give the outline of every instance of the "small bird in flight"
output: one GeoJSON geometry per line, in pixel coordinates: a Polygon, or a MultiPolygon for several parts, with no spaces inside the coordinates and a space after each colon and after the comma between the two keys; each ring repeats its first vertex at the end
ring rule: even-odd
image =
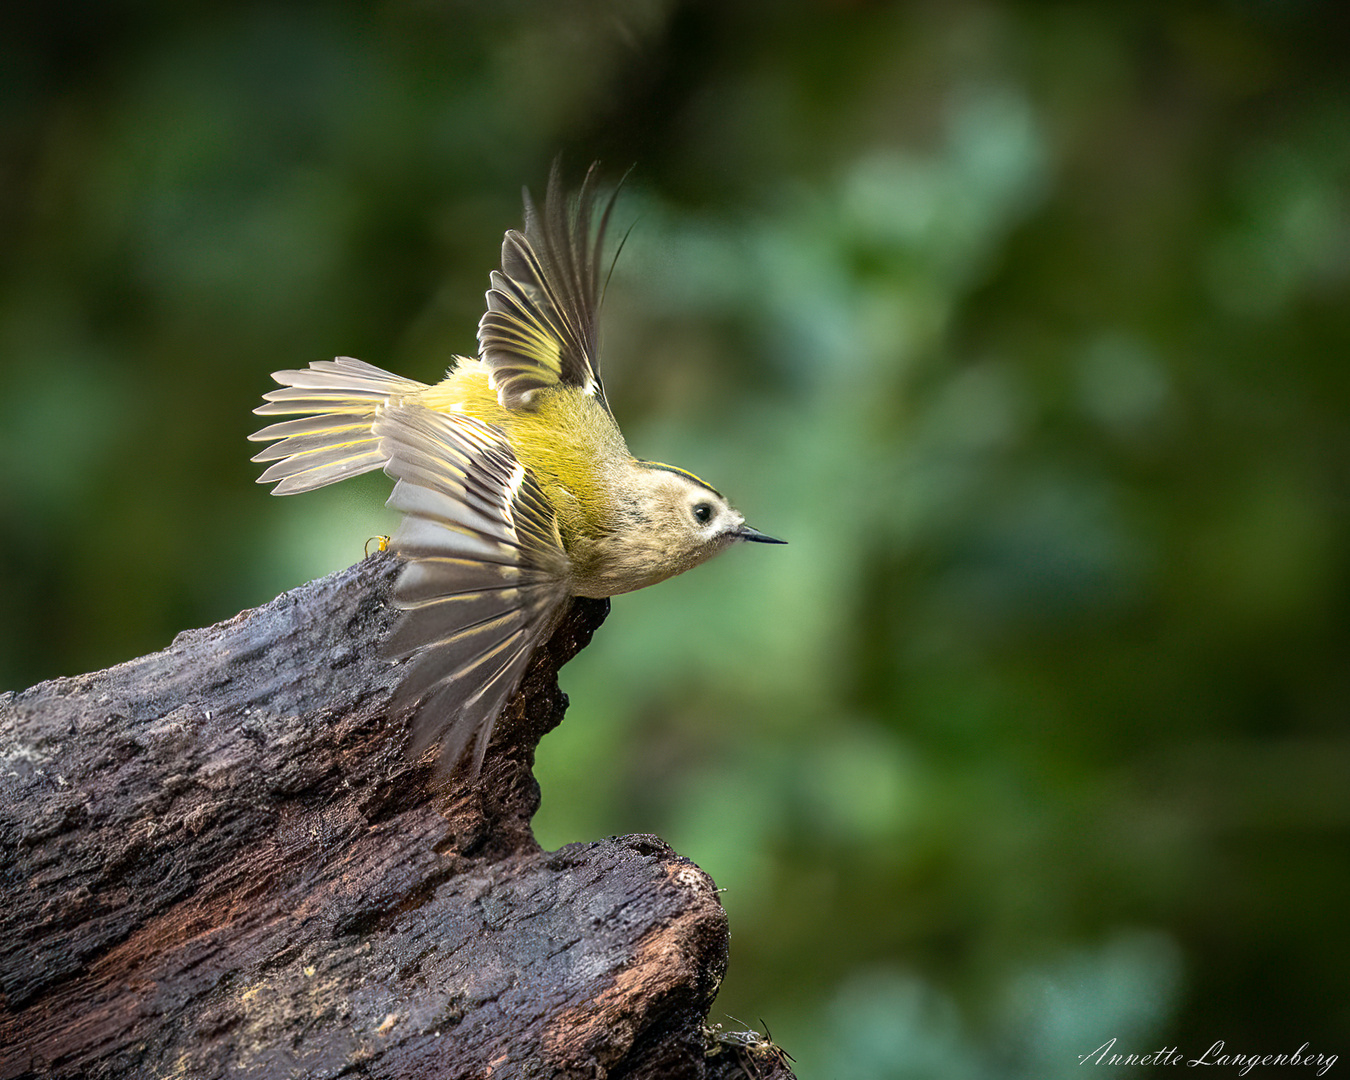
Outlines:
{"type": "Polygon", "coordinates": [[[737,542],[784,543],[753,529],[717,490],[684,469],[632,457],[610,411],[600,379],[597,334],[604,238],[617,192],[608,199],[593,230],[598,197],[594,164],[575,198],[567,198],[555,163],[541,214],[526,191],[524,230],[505,233],[501,270],[491,272],[486,311],[478,326],[479,357],[455,357],[444,379],[434,386],[401,377],[347,356],[272,375],[282,388],[267,393],[258,415],[299,415],[264,427],[249,438],[273,443],[252,459],[271,463],[258,482],[277,482],[273,494],[295,494],[382,467],[396,482],[387,504],[405,515],[389,546],[406,560],[393,591],[402,615],[387,647],[390,657],[411,659],[390,708],[395,714],[414,710],[412,754],[439,744],[441,769],[451,771],[470,754],[472,775],[478,775],[497,715],[515,689],[535,649],[549,638],[574,596],[606,597],[645,587],[690,569],[737,542]]]}

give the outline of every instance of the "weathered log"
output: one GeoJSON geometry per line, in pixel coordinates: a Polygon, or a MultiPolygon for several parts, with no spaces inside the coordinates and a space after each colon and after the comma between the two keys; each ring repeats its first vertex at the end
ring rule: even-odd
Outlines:
{"type": "Polygon", "coordinates": [[[532,666],[499,723],[479,781],[439,781],[431,764],[404,758],[405,731],[384,713],[399,672],[378,653],[394,617],[388,598],[397,562],[385,553],[210,628],[182,633],[167,650],[102,671],[0,695],[0,839],[5,853],[0,938],[0,1080],[31,1076],[710,1077],[790,1075],[779,1058],[710,1036],[703,1023],[727,961],[727,923],[710,878],[655,837],[632,836],[541,851],[529,827],[540,793],[531,771],[535,744],[566,709],[555,675],[606,616],[607,601],[578,601],[532,666]]]}

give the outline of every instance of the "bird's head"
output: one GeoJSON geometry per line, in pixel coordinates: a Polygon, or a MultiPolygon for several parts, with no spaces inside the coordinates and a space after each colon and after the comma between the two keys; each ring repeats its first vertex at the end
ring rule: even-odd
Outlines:
{"type": "Polygon", "coordinates": [[[634,518],[625,538],[625,564],[632,558],[628,568],[639,580],[628,588],[638,588],[688,570],[740,541],[777,544],[786,543],[748,526],[744,518],[721,493],[693,474],[663,463],[638,461],[634,476],[634,518]]]}

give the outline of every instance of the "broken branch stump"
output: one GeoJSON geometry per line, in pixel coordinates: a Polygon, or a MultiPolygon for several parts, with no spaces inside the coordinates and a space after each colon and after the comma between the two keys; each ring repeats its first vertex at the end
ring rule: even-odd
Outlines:
{"type": "Polygon", "coordinates": [[[540,793],[531,771],[535,745],[566,709],[556,670],[587,643],[609,608],[607,601],[578,601],[532,666],[500,720],[479,782],[436,780],[431,763],[405,759],[405,733],[384,711],[400,672],[378,655],[395,614],[388,600],[398,560],[381,554],[213,627],[181,633],[168,649],[106,670],[0,695],[0,841],[5,852],[0,934],[0,1080],[34,1077],[679,1077],[784,1076],[708,1037],[704,1022],[727,960],[727,922],[710,878],[655,837],[632,836],[541,851],[529,827],[540,793]]]}

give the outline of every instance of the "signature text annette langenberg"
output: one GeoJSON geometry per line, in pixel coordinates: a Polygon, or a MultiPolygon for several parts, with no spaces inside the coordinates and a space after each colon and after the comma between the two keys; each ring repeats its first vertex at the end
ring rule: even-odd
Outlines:
{"type": "Polygon", "coordinates": [[[1202,1055],[1190,1057],[1175,1047],[1167,1047],[1141,1054],[1116,1052],[1115,1047],[1117,1041],[1114,1037],[1095,1050],[1079,1056],[1079,1064],[1086,1065],[1182,1065],[1189,1067],[1214,1066],[1236,1068],[1239,1076],[1245,1076],[1256,1068],[1279,1066],[1299,1066],[1313,1070],[1316,1076],[1324,1076],[1338,1060],[1338,1055],[1312,1052],[1306,1042],[1295,1051],[1272,1053],[1248,1053],[1227,1050],[1224,1040],[1215,1041],[1202,1055]]]}

